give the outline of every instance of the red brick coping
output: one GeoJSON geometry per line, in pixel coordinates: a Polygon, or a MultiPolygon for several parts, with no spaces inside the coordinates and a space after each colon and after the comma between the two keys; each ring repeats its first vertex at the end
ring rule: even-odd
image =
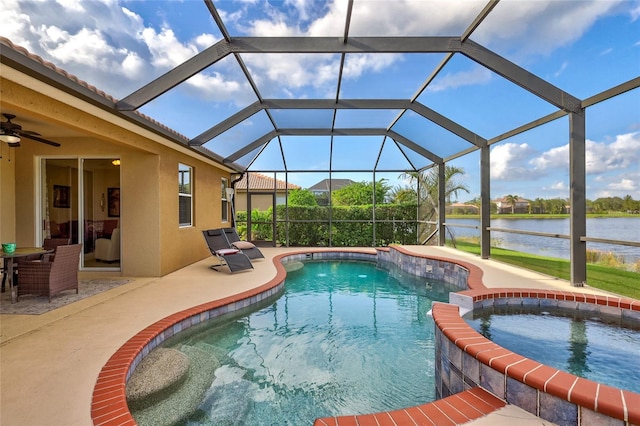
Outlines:
{"type": "Polygon", "coordinates": [[[363,426],[367,425],[376,426],[428,425],[447,426],[460,425],[484,416],[506,405],[504,402],[480,387],[477,387],[427,404],[393,411],[373,414],[322,418],[316,420],[313,426],[363,426]]]}
{"type": "MultiPolygon", "coordinates": [[[[480,335],[460,317],[459,306],[443,303],[435,303],[432,310],[434,321],[447,339],[475,359],[510,378],[514,379],[531,387],[582,407],[629,424],[640,424],[640,394],[612,387],[575,376],[571,374],[545,365],[505,349],[480,335]]],[[[591,304],[640,312],[640,301],[626,298],[576,293],[568,291],[548,291],[532,289],[480,289],[463,291],[458,293],[472,297],[474,304],[492,299],[546,299],[591,304]]]]}

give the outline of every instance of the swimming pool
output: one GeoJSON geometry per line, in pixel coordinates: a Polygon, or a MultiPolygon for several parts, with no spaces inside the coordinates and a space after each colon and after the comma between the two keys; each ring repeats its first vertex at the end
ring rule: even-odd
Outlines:
{"type": "Polygon", "coordinates": [[[501,346],[528,358],[584,378],[634,392],[640,393],[640,321],[629,318],[621,318],[593,312],[547,307],[536,307],[500,305],[476,310],[465,316],[466,321],[479,333],[501,346]]]}
{"type": "MultiPolygon", "coordinates": [[[[306,261],[303,268],[288,273],[284,294],[273,303],[244,316],[224,321],[212,321],[166,341],[163,346],[183,349],[187,346],[208,350],[217,357],[221,364],[209,389],[196,413],[191,416],[186,424],[308,424],[310,419],[326,416],[384,411],[420,404],[435,399],[433,321],[427,315],[433,300],[444,301],[455,288],[449,285],[401,273],[389,264],[383,270],[371,262],[333,261],[306,261]]],[[[137,413],[131,412],[138,421],[137,413]]]]}

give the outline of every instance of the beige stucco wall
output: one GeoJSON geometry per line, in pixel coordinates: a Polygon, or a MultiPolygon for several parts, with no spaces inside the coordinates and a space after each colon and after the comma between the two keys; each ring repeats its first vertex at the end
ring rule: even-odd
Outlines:
{"type": "Polygon", "coordinates": [[[41,157],[75,158],[82,157],[107,158],[120,158],[121,215],[120,220],[122,246],[121,261],[123,276],[160,276],[210,256],[200,230],[221,226],[220,181],[222,177],[231,178],[229,170],[184,148],[178,147],[160,136],[136,127],[116,117],[110,116],[55,89],[44,87],[42,83],[19,76],[11,81],[4,79],[0,80],[0,95],[2,112],[9,110],[17,115],[29,113],[44,121],[54,122],[81,133],[80,137],[54,137],[62,146],[58,148],[35,142],[25,141],[20,148],[12,149],[10,165],[4,154],[8,149],[5,144],[0,167],[0,241],[15,239],[19,246],[32,246],[36,243],[36,170],[41,157]],[[194,227],[180,228],[178,224],[178,166],[180,162],[194,167],[194,227]]]}
{"type": "MultiPolygon", "coordinates": [[[[262,193],[258,191],[252,191],[252,209],[266,210],[273,205],[272,191],[270,192],[262,193]]],[[[236,211],[247,211],[247,201],[248,194],[244,191],[237,191],[235,197],[235,207],[236,211]]],[[[276,205],[286,204],[286,191],[282,190],[276,191],[276,205]]]]}
{"type": "Polygon", "coordinates": [[[15,242],[16,237],[15,226],[15,160],[14,155],[5,143],[0,142],[0,175],[0,243],[15,242]]]}

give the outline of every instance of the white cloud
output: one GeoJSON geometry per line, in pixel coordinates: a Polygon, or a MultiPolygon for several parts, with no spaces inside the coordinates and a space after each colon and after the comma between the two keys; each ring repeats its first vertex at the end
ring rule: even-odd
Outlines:
{"type": "Polygon", "coordinates": [[[347,2],[343,1],[332,1],[326,4],[327,9],[325,14],[317,17],[309,24],[308,31],[308,35],[313,36],[338,36],[343,34],[344,30],[344,17],[346,16],[347,2]]]}
{"type": "Polygon", "coordinates": [[[355,36],[380,35],[398,36],[403,35],[460,35],[487,3],[483,1],[413,1],[395,0],[393,1],[363,1],[354,3],[352,24],[350,28],[350,34],[355,36]]]}
{"type": "Polygon", "coordinates": [[[527,162],[532,156],[536,154],[535,150],[525,143],[520,144],[512,143],[505,143],[496,145],[491,151],[491,155],[490,172],[492,180],[506,180],[510,181],[527,179],[532,176],[533,171],[527,167],[527,162]]]}
{"type": "MultiPolygon", "coordinates": [[[[640,163],[640,132],[634,132],[616,136],[614,142],[610,143],[586,140],[586,169],[588,174],[599,174],[612,171],[627,169],[635,165],[637,168],[640,163]]],[[[535,170],[542,171],[559,170],[561,169],[566,170],[569,164],[569,145],[567,144],[562,146],[553,148],[545,152],[538,157],[530,161],[535,170]]]]}
{"type": "Polygon", "coordinates": [[[567,186],[566,182],[562,181],[557,181],[550,186],[550,189],[555,190],[564,191],[568,190],[568,186],[567,186]]]}
{"type": "Polygon", "coordinates": [[[568,65],[568,61],[564,61],[561,65],[560,67],[554,74],[555,77],[558,77],[564,72],[568,65]]]}
{"type": "Polygon", "coordinates": [[[218,40],[211,34],[201,34],[194,39],[194,44],[198,46],[200,49],[198,50],[203,50],[215,44],[218,40]]]}
{"type": "Polygon", "coordinates": [[[627,191],[631,192],[640,190],[637,181],[633,181],[630,179],[624,179],[624,178],[619,181],[612,183],[609,186],[610,189],[617,191],[627,191]]]}
{"type": "Polygon", "coordinates": [[[158,33],[152,28],[145,28],[141,34],[141,38],[148,47],[152,55],[152,64],[158,67],[168,70],[182,63],[197,54],[198,50],[194,45],[187,43],[184,44],[178,41],[172,29],[165,27],[158,33]]]}
{"type": "Polygon", "coordinates": [[[528,162],[535,169],[540,171],[550,169],[567,169],[569,162],[569,147],[568,144],[563,146],[553,148],[543,153],[538,157],[532,159],[528,162]]]}
{"type": "Polygon", "coordinates": [[[597,174],[615,170],[628,169],[635,167],[636,171],[640,166],[640,132],[634,132],[616,136],[615,140],[611,143],[587,141],[586,150],[587,172],[597,174]]]}
{"type": "Polygon", "coordinates": [[[344,72],[343,74],[345,78],[356,78],[368,71],[375,72],[379,72],[391,66],[395,63],[402,60],[402,56],[397,54],[356,54],[354,55],[348,55],[345,61],[344,72]]]}
{"type": "Polygon", "coordinates": [[[632,21],[636,21],[639,17],[640,19],[640,4],[638,4],[637,7],[634,8],[630,10],[630,14],[632,21]]]}
{"type": "Polygon", "coordinates": [[[479,66],[475,66],[470,70],[453,73],[449,73],[442,75],[438,75],[434,81],[426,89],[431,92],[437,92],[460,87],[483,84],[488,83],[492,77],[492,73],[488,70],[479,66]]]}
{"type": "Polygon", "coordinates": [[[285,0],[284,3],[293,7],[297,12],[297,14],[301,20],[308,20],[310,17],[310,10],[312,7],[314,2],[309,0],[285,0]]]}
{"type": "Polygon", "coordinates": [[[141,28],[141,18],[119,6],[117,2],[109,0],[81,1],[22,1],[0,0],[0,8],[6,21],[0,29],[0,34],[8,38],[14,43],[27,49],[32,53],[38,55],[93,85],[113,95],[123,94],[139,85],[138,79],[152,73],[145,59],[145,47],[135,41],[135,35],[141,28]]]}
{"type": "Polygon", "coordinates": [[[548,54],[554,50],[571,44],[584,35],[597,19],[605,15],[625,0],[605,1],[592,0],[594,1],[502,1],[497,5],[489,16],[472,36],[473,39],[495,50],[512,52],[519,57],[534,54],[548,54]]]}
{"type": "Polygon", "coordinates": [[[288,26],[286,22],[281,21],[257,20],[252,23],[251,28],[247,31],[253,36],[260,36],[283,37],[301,35],[295,27],[288,26]]]}
{"type": "Polygon", "coordinates": [[[65,7],[65,9],[70,10],[81,12],[85,10],[84,9],[82,5],[83,2],[79,0],[56,0],[57,2],[65,7]]]}

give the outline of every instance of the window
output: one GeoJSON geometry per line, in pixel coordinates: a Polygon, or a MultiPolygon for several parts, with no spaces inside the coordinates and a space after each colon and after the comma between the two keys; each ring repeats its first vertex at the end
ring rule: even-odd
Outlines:
{"type": "Polygon", "coordinates": [[[179,177],[179,224],[181,227],[192,226],[193,222],[192,217],[192,204],[193,206],[192,193],[193,189],[191,184],[192,176],[192,167],[183,164],[179,164],[178,179],[179,177]]]}
{"type": "Polygon", "coordinates": [[[222,178],[221,183],[221,204],[222,220],[223,222],[227,222],[229,221],[228,212],[228,206],[229,200],[227,199],[227,195],[228,181],[226,178],[222,178]]]}

